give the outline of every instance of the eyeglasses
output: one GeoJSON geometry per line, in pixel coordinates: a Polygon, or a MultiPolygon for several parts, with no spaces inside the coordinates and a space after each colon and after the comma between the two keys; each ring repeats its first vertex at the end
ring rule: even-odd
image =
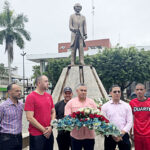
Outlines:
{"type": "Polygon", "coordinates": [[[113,91],[113,93],[121,93],[121,91],[113,91]]]}

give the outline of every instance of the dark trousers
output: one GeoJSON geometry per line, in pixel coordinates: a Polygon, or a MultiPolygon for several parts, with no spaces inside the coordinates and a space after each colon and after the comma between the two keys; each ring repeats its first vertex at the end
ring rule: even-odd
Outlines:
{"type": "Polygon", "coordinates": [[[94,139],[90,139],[78,140],[72,137],[71,136],[71,140],[72,150],[82,150],[83,147],[84,149],[85,150],[94,150],[95,139],[94,141],[94,139]]]}
{"type": "Polygon", "coordinates": [[[131,144],[129,139],[129,135],[127,133],[121,138],[124,140],[117,142],[115,142],[112,137],[112,136],[107,137],[105,136],[104,146],[104,150],[115,150],[117,144],[118,144],[119,150],[130,150],[131,148],[131,144]]]}
{"type": "Polygon", "coordinates": [[[44,135],[34,136],[30,135],[30,150],[53,150],[54,138],[52,133],[49,138],[48,140],[44,135]]]}
{"type": "Polygon", "coordinates": [[[22,150],[22,135],[20,134],[16,135],[10,134],[0,133],[0,150],[22,150]]]}
{"type": "Polygon", "coordinates": [[[69,150],[70,147],[71,149],[71,141],[70,132],[66,131],[60,131],[62,132],[58,132],[57,139],[58,146],[59,150],[69,150]]]}

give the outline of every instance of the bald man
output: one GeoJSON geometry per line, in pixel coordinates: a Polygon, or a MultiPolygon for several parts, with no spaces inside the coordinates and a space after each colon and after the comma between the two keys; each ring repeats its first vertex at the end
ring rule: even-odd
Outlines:
{"type": "Polygon", "coordinates": [[[50,94],[46,93],[49,84],[47,76],[43,75],[36,79],[36,90],[29,94],[26,99],[25,106],[26,115],[27,119],[29,122],[30,143],[30,150],[53,150],[54,137],[53,137],[51,124],[51,120],[55,119],[55,110],[52,97],[50,94]]]}

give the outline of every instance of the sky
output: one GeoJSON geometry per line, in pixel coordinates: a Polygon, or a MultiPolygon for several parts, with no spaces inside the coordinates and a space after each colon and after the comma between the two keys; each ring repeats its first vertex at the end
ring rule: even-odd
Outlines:
{"type": "MultiPolygon", "coordinates": [[[[70,42],[70,38],[71,34],[69,30],[69,18],[72,13],[74,13],[73,7],[75,3],[79,3],[82,5],[82,9],[81,13],[86,17],[88,37],[87,41],[88,40],[109,38],[113,47],[118,43],[122,46],[134,45],[138,46],[145,45],[150,45],[150,10],[149,8],[150,4],[150,0],[94,0],[94,20],[93,22],[92,9],[92,0],[35,0],[9,0],[11,7],[16,14],[22,13],[28,17],[29,21],[25,26],[26,30],[30,32],[32,40],[29,42],[25,40],[25,46],[24,51],[28,54],[58,53],[58,43],[66,42],[70,42]],[[94,38],[93,35],[93,23],[94,25],[94,38]]],[[[21,55],[22,51],[14,44],[14,60],[12,64],[13,67],[18,66],[18,74],[22,76],[23,68],[23,59],[21,55]]],[[[31,77],[33,73],[32,70],[32,66],[37,64],[27,60],[25,56],[25,77],[31,77]]],[[[7,55],[5,52],[5,46],[0,46],[0,63],[4,63],[7,67],[7,55]]],[[[4,0],[0,0],[0,13],[3,9],[4,0]]]]}

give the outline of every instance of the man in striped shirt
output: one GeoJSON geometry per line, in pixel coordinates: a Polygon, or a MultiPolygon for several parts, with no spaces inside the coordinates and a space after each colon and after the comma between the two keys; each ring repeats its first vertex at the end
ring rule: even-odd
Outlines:
{"type": "Polygon", "coordinates": [[[0,104],[0,150],[22,150],[22,133],[21,135],[22,129],[22,119],[23,107],[23,103],[19,102],[18,99],[20,98],[21,94],[21,88],[17,84],[11,83],[13,84],[8,85],[7,89],[9,96],[9,98],[4,102],[0,104]]]}

